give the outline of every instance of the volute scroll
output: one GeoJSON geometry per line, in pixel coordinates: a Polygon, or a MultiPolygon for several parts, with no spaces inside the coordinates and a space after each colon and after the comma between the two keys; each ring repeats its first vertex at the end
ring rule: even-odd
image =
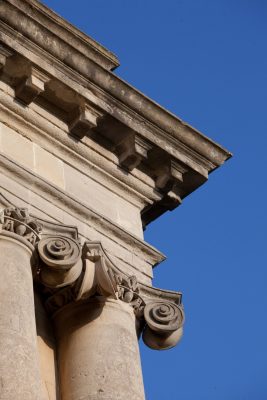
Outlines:
{"type": "Polygon", "coordinates": [[[81,247],[79,242],[72,238],[59,235],[45,237],[39,241],[38,248],[39,256],[41,260],[40,277],[41,282],[45,285],[52,288],[60,288],[74,283],[80,275],[82,270],[81,251],[81,247]]]}
{"type": "Polygon", "coordinates": [[[181,339],[183,332],[183,325],[185,320],[183,306],[166,300],[162,300],[160,301],[156,301],[146,304],[144,311],[144,316],[146,324],[143,334],[143,340],[150,348],[159,350],[164,349],[168,349],[175,346],[181,339]]]}

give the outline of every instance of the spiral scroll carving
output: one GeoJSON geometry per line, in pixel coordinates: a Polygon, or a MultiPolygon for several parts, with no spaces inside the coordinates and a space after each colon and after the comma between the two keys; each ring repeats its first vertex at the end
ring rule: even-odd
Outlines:
{"type": "Polygon", "coordinates": [[[156,301],[158,302],[149,303],[145,306],[144,315],[146,322],[150,329],[156,332],[162,333],[173,332],[179,329],[183,325],[184,319],[184,313],[182,308],[173,303],[166,301],[156,301]]]}
{"type": "Polygon", "coordinates": [[[80,246],[78,242],[71,238],[60,236],[55,236],[42,239],[38,244],[39,255],[44,263],[49,266],[56,269],[64,269],[68,270],[77,262],[80,257],[81,253],[80,246]]]}
{"type": "Polygon", "coordinates": [[[63,236],[50,236],[40,240],[38,247],[39,255],[42,262],[40,267],[39,278],[42,283],[49,288],[58,289],[74,283],[80,275],[82,270],[81,251],[79,242],[71,238],[63,236]]]}

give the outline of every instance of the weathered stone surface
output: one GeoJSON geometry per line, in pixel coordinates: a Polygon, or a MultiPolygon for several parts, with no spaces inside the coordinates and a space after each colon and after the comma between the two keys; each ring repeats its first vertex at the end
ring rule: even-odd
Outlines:
{"type": "Polygon", "coordinates": [[[111,72],[118,64],[117,58],[99,44],[79,31],[36,0],[1,0],[0,5],[0,296],[0,398],[4,400],[125,400],[145,400],[138,346],[138,336],[152,349],[167,349],[179,343],[183,333],[184,315],[181,293],[152,287],[153,268],[166,257],[143,240],[143,228],[162,214],[179,206],[184,198],[206,182],[208,175],[231,156],[229,152],[155,103],[111,72]],[[34,315],[33,286],[35,294],[35,311],[34,315]]]}
{"type": "Polygon", "coordinates": [[[40,363],[40,367],[42,384],[45,395],[45,400],[59,400],[59,386],[57,369],[56,346],[56,342],[53,328],[52,323],[44,307],[43,302],[41,298],[39,293],[35,290],[34,304],[35,302],[35,312],[37,335],[37,341],[39,353],[40,363]]]}
{"type": "Polygon", "coordinates": [[[4,231],[0,232],[0,267],[1,271],[0,288],[0,380],[0,396],[1,400],[21,399],[34,400],[46,400],[42,388],[41,384],[39,354],[37,349],[36,326],[35,324],[33,290],[31,267],[31,261],[33,249],[27,241],[16,234],[4,231]]]}
{"type": "Polygon", "coordinates": [[[38,95],[42,93],[45,89],[45,85],[49,80],[50,78],[44,74],[39,70],[33,67],[32,67],[29,72],[18,84],[15,88],[15,92],[16,98],[24,104],[28,105],[35,100],[38,95]]]}
{"type": "Polygon", "coordinates": [[[71,305],[60,311],[54,316],[59,346],[59,372],[62,385],[61,389],[64,400],[77,400],[81,399],[104,400],[116,399],[121,400],[128,398],[132,400],[144,400],[144,395],[137,335],[135,329],[135,318],[132,308],[124,302],[97,297],[84,304],[75,306],[71,305]]]}
{"type": "MultiPolygon", "coordinates": [[[[31,90],[35,87],[36,102],[40,108],[39,115],[44,115],[68,134],[75,135],[78,141],[83,138],[82,142],[87,143],[85,135],[96,143],[103,145],[100,153],[107,153],[108,157],[117,156],[111,168],[111,175],[119,173],[121,179],[125,173],[125,169],[139,175],[138,169],[153,181],[153,189],[157,189],[158,201],[154,198],[144,202],[141,207],[143,223],[147,224],[168,210],[172,210],[180,204],[181,200],[205,182],[209,174],[231,156],[230,153],[181,120],[162,108],[112,73],[105,63],[109,57],[108,52],[102,52],[102,57],[100,62],[99,44],[94,43],[94,50],[92,54],[92,43],[85,49],[84,39],[70,25],[67,33],[65,22],[34,0],[3,0],[0,6],[0,15],[1,39],[5,48],[15,50],[13,55],[9,56],[3,64],[2,80],[14,89],[16,94],[21,85],[21,78],[25,82],[33,75],[32,71],[38,70],[38,83],[26,85],[31,90]],[[163,186],[158,174],[165,168],[166,164],[178,163],[182,177],[174,191],[163,186]],[[77,45],[75,49],[62,39],[70,36],[77,45]],[[158,172],[154,167],[154,153],[162,153],[158,160],[158,172]],[[31,19],[26,15],[31,9],[31,19]],[[66,59],[65,54],[70,54],[66,59]]],[[[75,152],[79,153],[83,146],[75,146],[75,152]]],[[[29,101],[35,101],[34,95],[29,101]]],[[[28,120],[30,113],[26,112],[28,120]]]]}

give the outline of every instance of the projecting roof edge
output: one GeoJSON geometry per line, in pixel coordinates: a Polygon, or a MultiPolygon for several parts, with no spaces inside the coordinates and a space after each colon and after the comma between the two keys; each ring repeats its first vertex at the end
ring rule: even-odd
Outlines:
{"type": "Polygon", "coordinates": [[[151,123],[158,127],[175,140],[177,140],[193,150],[214,166],[210,168],[210,172],[231,157],[231,153],[168,111],[123,80],[108,69],[114,69],[115,65],[107,67],[107,60],[117,60],[115,56],[92,39],[52,12],[36,0],[4,0],[0,7],[0,18],[9,25],[43,49],[75,71],[121,102],[151,123]],[[69,33],[75,42],[75,47],[70,47],[69,33]],[[31,20],[35,27],[25,22],[31,20]],[[47,41],[43,41],[44,29],[47,41]],[[63,31],[67,36],[63,38],[63,31]],[[74,53],[69,54],[72,48],[74,53]]]}
{"type": "Polygon", "coordinates": [[[73,48],[73,51],[77,51],[100,65],[107,70],[112,70],[119,66],[119,61],[117,56],[95,40],[90,37],[40,2],[36,0],[6,0],[6,2],[18,9],[29,18],[44,27],[50,33],[55,35],[58,39],[63,41],[69,46],[73,48]]]}

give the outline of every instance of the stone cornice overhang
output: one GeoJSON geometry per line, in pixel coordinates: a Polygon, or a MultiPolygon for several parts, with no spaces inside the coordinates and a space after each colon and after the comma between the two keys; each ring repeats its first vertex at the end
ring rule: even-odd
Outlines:
{"type": "MultiPolygon", "coordinates": [[[[69,55],[73,53],[76,63],[80,56],[91,59],[105,69],[112,70],[119,66],[119,61],[115,55],[100,44],[82,32],[70,23],[66,21],[46,6],[35,0],[14,0],[16,1],[11,0],[6,2],[12,7],[6,8],[6,12],[10,11],[10,18],[12,18],[12,13],[17,9],[26,16],[29,24],[28,28],[31,27],[31,21],[38,24],[41,32],[42,27],[46,31],[47,37],[46,46],[50,47],[55,56],[60,56],[60,51],[67,51],[69,55]],[[53,38],[57,38],[57,42],[53,42],[53,38]]],[[[21,30],[23,30],[23,19],[16,22],[21,22],[21,30]]],[[[65,58],[60,60],[66,62],[65,58]]],[[[80,61],[84,61],[83,57],[80,61]]],[[[38,41],[37,36],[35,41],[38,41]]]]}
{"type": "MultiPolygon", "coordinates": [[[[92,48],[99,52],[100,46],[83,34],[35,0],[3,0],[0,4],[0,40],[10,49],[20,55],[46,75],[46,79],[42,77],[44,89],[37,93],[37,101],[60,103],[60,99],[56,95],[56,89],[60,92],[66,87],[73,92],[73,106],[62,102],[59,107],[63,110],[62,118],[69,123],[69,132],[80,138],[85,135],[102,136],[112,144],[110,148],[118,157],[118,164],[130,173],[135,168],[140,168],[155,180],[155,190],[161,193],[161,200],[143,209],[143,223],[147,224],[167,210],[173,209],[180,204],[181,200],[206,181],[208,174],[217,168],[232,155],[229,152],[155,103],[111,72],[103,60],[96,57],[92,48]]],[[[111,53],[105,54],[106,60],[111,53]]]]}

